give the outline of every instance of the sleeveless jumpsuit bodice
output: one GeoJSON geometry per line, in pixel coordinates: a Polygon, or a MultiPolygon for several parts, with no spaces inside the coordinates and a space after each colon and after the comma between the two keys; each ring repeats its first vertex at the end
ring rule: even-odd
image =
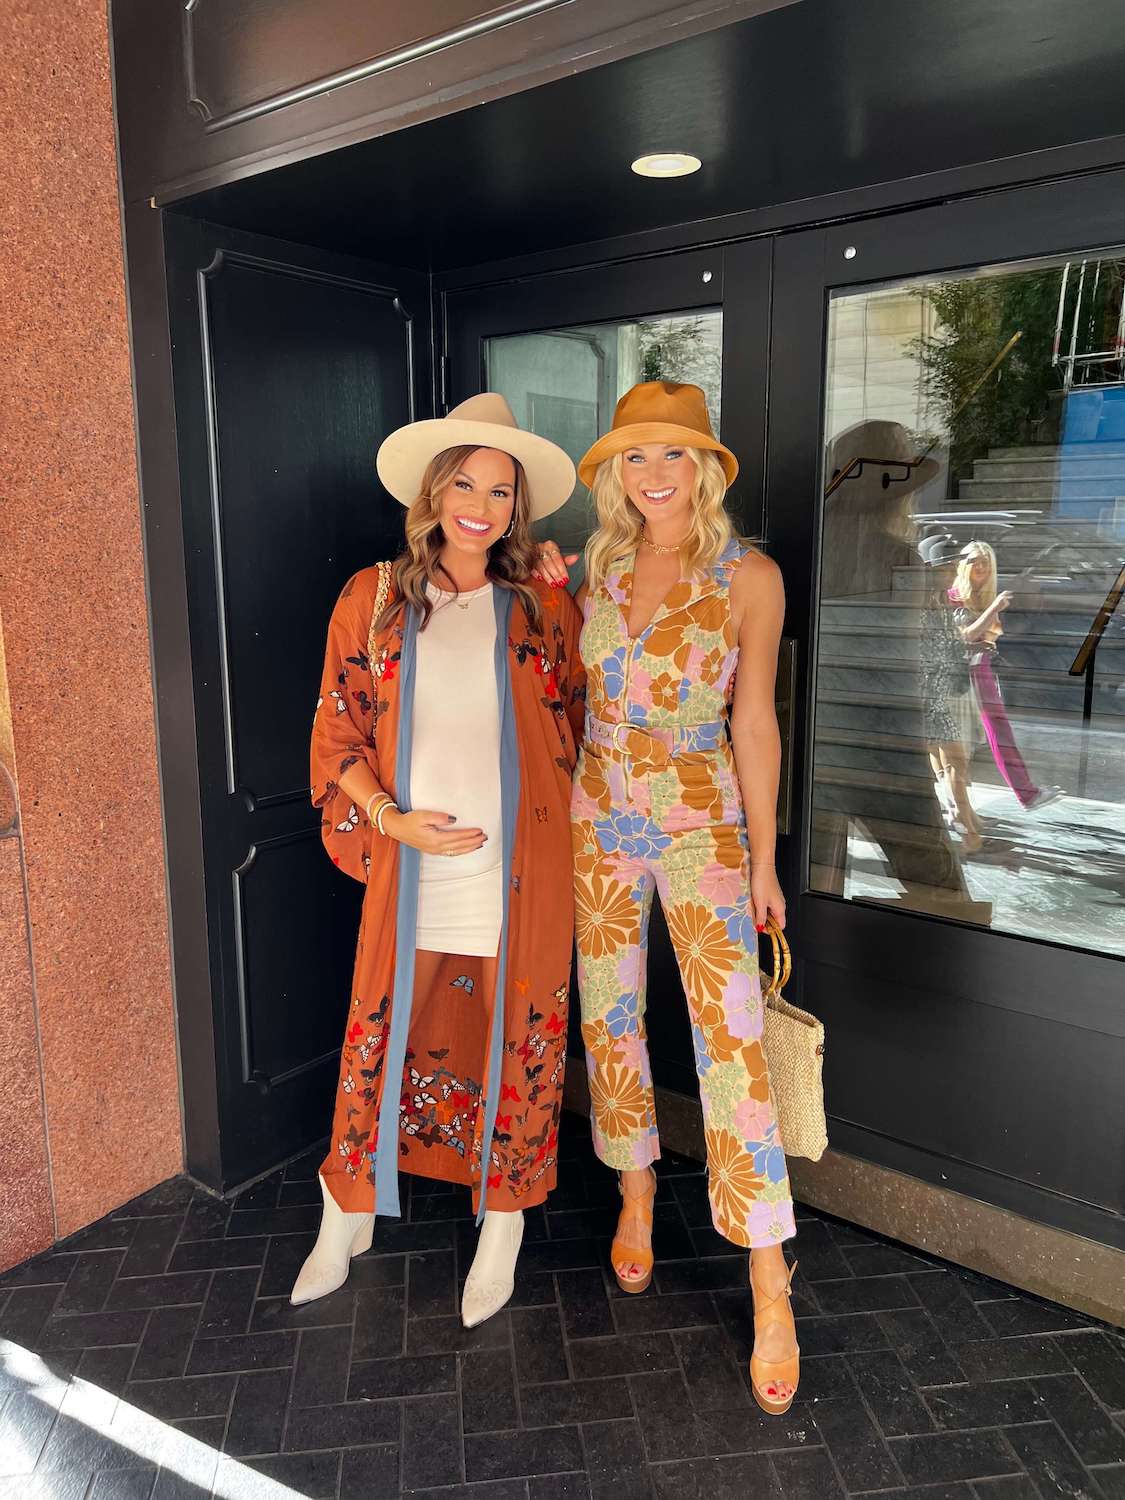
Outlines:
{"type": "Polygon", "coordinates": [[[585,742],[576,767],[571,809],[575,871],[576,942],[595,1149],[604,1163],[618,1170],[648,1166],[660,1153],[645,1023],[648,920],[654,893],[659,893],[686,995],[703,1110],[712,1219],[721,1234],[743,1247],[775,1244],[796,1232],[787,1174],[762,1044],[763,1013],[750,894],[746,823],[727,724],[738,660],[738,642],[731,615],[730,586],[747,547],[734,539],[703,577],[677,581],[637,639],[628,636],[633,558],[612,571],[587,598],[580,650],[588,674],[585,742]]]}

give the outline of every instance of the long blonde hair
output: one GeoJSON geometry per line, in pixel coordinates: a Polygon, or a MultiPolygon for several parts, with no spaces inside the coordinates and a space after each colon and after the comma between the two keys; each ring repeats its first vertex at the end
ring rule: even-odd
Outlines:
{"type": "MultiPolygon", "coordinates": [[[[441,525],[442,494],[471,454],[478,451],[478,445],[463,445],[440,451],[425,469],[418,498],[408,508],[405,526],[406,547],[393,564],[393,597],[375,623],[377,629],[389,624],[404,599],[421,612],[420,629],[424,629],[434,609],[426,590],[426,583],[457,593],[457,586],[440,560],[445,540],[441,525]]],[[[488,580],[515,593],[534,632],[543,629],[540,597],[527,581],[538,557],[530,531],[530,498],[526,475],[520,462],[512,457],[516,480],[511,528],[490,547],[485,569],[488,580]]]]}
{"type": "MultiPolygon", "coordinates": [[[[586,580],[591,591],[598,588],[615,562],[635,551],[640,543],[645,518],[627,497],[622,476],[624,455],[620,452],[604,460],[598,467],[591,487],[599,524],[585,548],[586,580]]],[[[700,575],[715,563],[734,535],[731,521],[725,510],[726,476],[718,459],[712,451],[684,447],[697,469],[692,492],[692,519],[688,537],[681,553],[686,576],[700,575]]]]}
{"type": "Polygon", "coordinates": [[[955,578],[950,590],[950,596],[957,602],[978,610],[983,610],[993,603],[997,595],[997,563],[995,551],[989,543],[974,540],[963,549],[955,578]],[[982,559],[989,563],[989,576],[983,584],[975,587],[972,580],[973,563],[982,559]]]}

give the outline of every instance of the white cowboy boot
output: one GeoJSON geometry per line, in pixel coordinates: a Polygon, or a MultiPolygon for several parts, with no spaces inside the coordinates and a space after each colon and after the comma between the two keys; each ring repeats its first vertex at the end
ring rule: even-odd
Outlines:
{"type": "Polygon", "coordinates": [[[462,1320],[466,1328],[474,1327],[491,1317],[505,1305],[513,1294],[515,1267],[524,1232],[524,1216],[522,1211],[506,1212],[486,1210],[473,1263],[467,1278],[462,1299],[462,1320]]]}
{"type": "Polygon", "coordinates": [[[324,1203],[322,1222],[316,1243],[303,1264],[294,1285],[290,1300],[292,1305],[299,1305],[327,1296],[344,1284],[348,1277],[351,1258],[369,1249],[372,1245],[374,1213],[346,1213],[340,1209],[321,1175],[320,1182],[324,1203]]]}

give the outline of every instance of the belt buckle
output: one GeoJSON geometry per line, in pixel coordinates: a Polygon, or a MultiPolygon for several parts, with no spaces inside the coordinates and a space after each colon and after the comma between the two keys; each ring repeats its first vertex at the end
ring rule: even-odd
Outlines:
{"type": "Polygon", "coordinates": [[[645,726],[623,721],[615,724],[611,738],[612,748],[631,759],[657,768],[666,767],[670,762],[670,757],[666,748],[653,732],[645,726]],[[620,743],[618,736],[624,730],[643,736],[644,744],[640,750],[632,750],[620,743]]]}
{"type": "Polygon", "coordinates": [[[618,742],[618,735],[621,730],[632,730],[637,727],[625,721],[618,721],[612,728],[610,739],[610,744],[613,749],[619,753],[628,755],[628,751],[618,742]]]}

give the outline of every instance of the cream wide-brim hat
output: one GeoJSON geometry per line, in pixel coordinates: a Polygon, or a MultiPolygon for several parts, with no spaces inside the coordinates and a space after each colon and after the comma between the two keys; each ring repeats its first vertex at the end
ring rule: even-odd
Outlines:
{"type": "Polygon", "coordinates": [[[522,465],[527,481],[532,522],[551,514],[565,504],[576,486],[576,472],[573,462],[559,446],[519,427],[505,397],[492,392],[473,396],[450,411],[446,417],[415,422],[394,431],[381,443],[376,460],[377,473],[386,490],[406,507],[418,499],[427,467],[440,452],[464,445],[495,449],[508,454],[522,465]]]}

